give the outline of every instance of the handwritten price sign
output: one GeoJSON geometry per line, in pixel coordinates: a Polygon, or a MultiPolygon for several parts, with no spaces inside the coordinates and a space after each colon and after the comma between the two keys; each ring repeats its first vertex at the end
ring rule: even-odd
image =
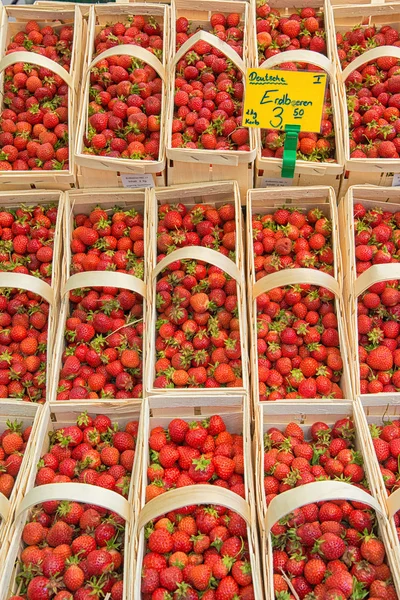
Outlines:
{"type": "Polygon", "coordinates": [[[242,124],[247,127],[252,127],[283,130],[286,125],[300,125],[300,131],[313,132],[320,132],[327,77],[326,73],[256,69],[248,69],[246,80],[246,91],[242,124]]]}

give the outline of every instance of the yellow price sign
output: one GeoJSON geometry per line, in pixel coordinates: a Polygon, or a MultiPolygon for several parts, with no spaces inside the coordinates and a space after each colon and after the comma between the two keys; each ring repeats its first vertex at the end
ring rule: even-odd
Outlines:
{"type": "Polygon", "coordinates": [[[247,70],[244,109],[242,122],[243,126],[261,128],[282,130],[291,125],[300,125],[300,131],[313,132],[320,132],[327,77],[326,73],[297,71],[254,69],[247,70]]]}

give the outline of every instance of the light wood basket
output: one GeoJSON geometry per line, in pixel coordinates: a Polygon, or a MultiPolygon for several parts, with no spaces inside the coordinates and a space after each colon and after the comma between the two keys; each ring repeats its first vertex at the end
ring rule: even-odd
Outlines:
{"type": "MultiPolygon", "coordinates": [[[[243,388],[229,388],[229,394],[234,393],[245,394],[248,389],[248,375],[249,371],[246,329],[246,298],[245,279],[243,273],[242,221],[240,208],[238,191],[236,182],[219,182],[212,184],[178,186],[161,190],[151,190],[150,195],[149,220],[151,255],[151,271],[148,282],[149,290],[149,299],[148,356],[146,376],[146,393],[153,395],[163,394],[163,396],[180,393],[188,390],[188,388],[161,389],[154,387],[156,352],[155,346],[157,313],[156,306],[156,284],[158,275],[171,263],[176,260],[187,259],[201,260],[209,264],[216,265],[237,281],[238,312],[239,313],[243,388]],[[235,205],[236,230],[236,262],[213,250],[200,246],[192,246],[176,250],[167,255],[163,260],[157,263],[157,243],[158,205],[166,202],[174,203],[179,202],[185,204],[189,209],[198,203],[203,203],[218,207],[229,201],[235,205]]],[[[228,393],[228,388],[213,388],[209,391],[214,395],[224,394],[228,393]]],[[[190,393],[196,395],[204,395],[205,388],[190,388],[190,393]]]]}
{"type": "Polygon", "coordinates": [[[118,494],[109,490],[86,484],[63,483],[57,484],[50,484],[33,488],[32,473],[24,496],[17,508],[12,538],[7,555],[0,584],[0,600],[6,600],[17,592],[18,586],[14,581],[19,572],[18,559],[24,547],[21,537],[23,529],[32,508],[47,501],[60,500],[75,501],[84,504],[91,504],[103,507],[116,513],[125,519],[124,558],[123,568],[124,580],[124,593],[123,600],[131,600],[132,597],[129,592],[130,579],[129,574],[132,549],[132,528],[135,521],[135,512],[131,503],[118,494]]]}
{"type": "Polygon", "coordinates": [[[238,513],[247,523],[247,533],[255,599],[259,600],[263,597],[260,571],[257,532],[250,508],[246,501],[231,491],[206,485],[198,485],[190,489],[190,494],[188,499],[188,490],[184,488],[173,490],[166,495],[160,496],[152,500],[140,511],[134,532],[134,553],[138,556],[134,572],[134,577],[131,578],[132,596],[133,600],[141,600],[141,579],[142,561],[146,551],[145,528],[148,522],[171,511],[187,506],[189,502],[194,505],[218,505],[223,506],[238,513]]]}
{"type": "MultiPolygon", "coordinates": [[[[315,162],[297,159],[292,185],[307,186],[315,184],[332,186],[337,194],[339,190],[344,161],[342,143],[342,126],[340,116],[340,106],[336,78],[335,64],[323,55],[309,50],[294,50],[280,53],[266,60],[257,66],[266,69],[279,68],[280,64],[286,62],[305,62],[319,67],[327,73],[330,92],[333,117],[333,125],[335,133],[335,150],[336,162],[315,162]]],[[[281,178],[283,159],[279,158],[268,158],[262,156],[262,150],[261,129],[256,129],[257,143],[256,172],[255,183],[256,187],[263,187],[274,184],[270,180],[281,178]]]]}
{"type": "MultiPolygon", "coordinates": [[[[165,163],[165,127],[168,97],[167,72],[167,60],[169,52],[169,34],[170,20],[169,7],[164,4],[136,3],[132,6],[124,3],[120,4],[92,5],[89,12],[88,29],[89,35],[82,76],[82,91],[79,102],[80,107],[75,150],[75,159],[78,166],[78,177],[79,187],[83,188],[99,186],[106,188],[129,187],[130,183],[126,182],[124,176],[139,176],[148,174],[152,176],[154,185],[160,186],[166,184],[165,163]],[[160,147],[158,160],[152,161],[126,159],[92,155],[83,153],[84,146],[83,137],[88,126],[88,116],[87,109],[89,102],[90,78],[90,72],[97,62],[115,55],[128,55],[138,58],[153,67],[163,81],[160,139],[160,147]],[[123,17],[133,14],[131,13],[154,17],[158,23],[162,24],[164,45],[162,62],[149,51],[138,46],[125,44],[110,48],[95,57],[94,46],[95,37],[102,28],[111,22],[117,22],[123,17]]],[[[144,187],[138,184],[137,187],[144,187]]]]}
{"type": "Polygon", "coordinates": [[[275,596],[273,582],[273,551],[270,530],[275,523],[295,509],[311,503],[333,500],[347,500],[361,502],[370,507],[374,511],[378,524],[378,533],[385,546],[387,560],[391,570],[395,586],[398,593],[400,588],[399,569],[399,558],[393,551],[389,529],[389,523],[384,510],[378,501],[372,496],[353,485],[337,481],[319,481],[290,490],[273,499],[268,508],[262,527],[262,544],[263,564],[265,571],[264,579],[266,583],[265,590],[265,600],[273,600],[275,596]]]}
{"type": "Polygon", "coordinates": [[[257,189],[249,190],[247,195],[246,216],[246,230],[247,264],[246,269],[248,280],[248,286],[256,284],[256,273],[254,267],[253,234],[252,225],[252,219],[255,214],[267,215],[272,214],[279,208],[286,206],[290,208],[298,207],[304,212],[316,208],[320,209],[324,216],[331,220],[332,226],[331,238],[334,255],[334,277],[340,284],[342,280],[342,266],[336,198],[333,188],[323,186],[301,187],[292,187],[287,191],[281,188],[257,189]]]}
{"type": "Polygon", "coordinates": [[[400,159],[350,159],[349,138],[349,129],[345,82],[350,74],[361,66],[382,56],[392,56],[400,59],[400,53],[399,48],[392,46],[378,47],[363,53],[352,62],[342,71],[337,51],[336,32],[344,33],[360,23],[393,26],[398,29],[400,25],[400,6],[398,2],[372,2],[342,3],[335,0],[330,13],[331,20],[329,28],[330,36],[330,43],[334,53],[334,60],[336,65],[343,135],[345,171],[340,190],[340,197],[344,195],[350,186],[361,184],[366,184],[382,186],[388,186],[392,184],[393,174],[400,173],[400,159]]]}
{"type": "Polygon", "coordinates": [[[171,57],[169,73],[169,103],[166,127],[166,134],[168,178],[168,185],[179,185],[187,183],[211,182],[216,181],[237,180],[241,196],[244,202],[246,191],[253,186],[253,165],[256,154],[256,144],[255,131],[249,128],[250,146],[250,152],[234,151],[226,151],[183,148],[173,148],[171,143],[174,108],[175,78],[175,67],[184,54],[199,40],[205,40],[225,54],[245,76],[247,67],[251,66],[251,60],[255,50],[255,39],[252,33],[251,18],[254,9],[251,3],[239,0],[172,0],[171,11],[171,57]],[[242,22],[245,26],[245,33],[243,49],[243,59],[227,44],[208,31],[210,27],[209,20],[213,12],[227,14],[231,12],[240,13],[242,22]],[[175,27],[176,19],[183,15],[198,26],[204,27],[185,42],[177,52],[175,49],[176,31],[175,27]]]}
{"type": "Polygon", "coordinates": [[[9,420],[17,420],[22,423],[23,428],[32,426],[31,434],[25,449],[23,458],[18,475],[15,479],[14,487],[8,500],[3,494],[0,494],[0,515],[1,519],[0,528],[0,578],[2,573],[5,558],[9,548],[11,531],[15,509],[24,493],[25,488],[36,441],[38,437],[38,430],[40,425],[41,419],[42,406],[35,404],[17,401],[1,402],[0,428],[3,432],[7,427],[6,422],[9,420]]]}
{"type": "MultiPolygon", "coordinates": [[[[258,359],[257,350],[257,311],[256,300],[259,295],[274,288],[305,283],[329,289],[335,296],[334,302],[336,315],[338,320],[339,346],[343,364],[343,371],[340,384],[344,397],[351,400],[354,396],[349,369],[349,360],[347,352],[348,343],[344,317],[341,286],[335,278],[322,272],[303,268],[284,270],[264,277],[250,287],[251,297],[249,301],[250,345],[250,357],[251,363],[254,367],[251,374],[251,388],[254,408],[260,405],[259,396],[259,387],[257,363],[258,359]]],[[[301,404],[311,401],[308,399],[300,399],[296,402],[301,404]]],[[[332,400],[327,399],[323,401],[329,406],[332,400]]],[[[321,403],[321,400],[315,399],[315,403],[321,403]]],[[[279,400],[278,404],[286,400],[279,400]]]]}
{"type": "MultiPolygon", "coordinates": [[[[64,331],[66,321],[70,314],[69,291],[80,288],[110,286],[131,290],[143,297],[143,316],[145,327],[143,338],[143,390],[147,357],[147,342],[148,314],[147,281],[149,274],[149,255],[144,257],[144,281],[130,274],[106,271],[89,271],[70,275],[71,260],[70,241],[72,237],[74,214],[88,213],[99,205],[105,210],[110,210],[116,206],[123,208],[134,208],[144,216],[144,245],[148,253],[149,239],[147,209],[148,200],[147,191],[119,190],[78,190],[66,193],[64,223],[65,257],[63,268],[61,290],[61,300],[59,324],[55,341],[54,358],[53,384],[51,390],[51,400],[56,400],[59,377],[62,366],[62,357],[65,347],[64,331]]],[[[126,404],[134,400],[130,399],[126,401],[111,400],[108,402],[126,404]]]]}
{"type": "Polygon", "coordinates": [[[366,448],[366,452],[370,457],[370,462],[375,471],[374,484],[374,493],[386,510],[389,518],[389,525],[392,544],[396,556],[400,556],[400,543],[393,517],[400,509],[400,495],[398,490],[389,495],[383,479],[372,441],[369,429],[370,424],[383,425],[383,421],[389,421],[400,418],[400,414],[399,399],[388,399],[387,403],[377,403],[376,400],[365,398],[362,403],[357,399],[355,406],[355,410],[359,427],[363,434],[363,441],[366,448]]]}
{"type": "Polygon", "coordinates": [[[83,18],[81,10],[76,6],[69,5],[68,7],[62,6],[46,7],[6,6],[1,14],[0,33],[0,100],[2,104],[4,77],[4,69],[17,62],[24,62],[48,68],[61,77],[69,87],[68,108],[69,170],[35,171],[5,171],[0,174],[1,190],[19,190],[42,189],[66,190],[75,186],[76,178],[74,155],[73,151],[74,147],[76,112],[77,99],[76,94],[80,84],[81,62],[84,51],[84,41],[86,37],[86,24],[83,18]],[[16,52],[6,55],[6,48],[12,37],[23,28],[26,22],[35,19],[43,26],[49,24],[58,30],[65,24],[73,24],[74,30],[70,73],[54,61],[33,52],[16,52]]]}

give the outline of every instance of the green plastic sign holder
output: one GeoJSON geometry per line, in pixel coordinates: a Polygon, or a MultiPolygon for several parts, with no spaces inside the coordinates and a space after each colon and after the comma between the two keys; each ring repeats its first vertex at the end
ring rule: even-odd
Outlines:
{"type": "Polygon", "coordinates": [[[282,178],[293,178],[294,174],[296,161],[297,149],[298,138],[300,130],[300,125],[286,125],[285,130],[285,139],[283,157],[282,169],[281,174],[282,178]]]}

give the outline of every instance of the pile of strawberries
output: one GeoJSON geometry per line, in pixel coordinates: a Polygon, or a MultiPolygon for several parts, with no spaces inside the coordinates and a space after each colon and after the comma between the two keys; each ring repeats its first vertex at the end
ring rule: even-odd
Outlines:
{"type": "Polygon", "coordinates": [[[21,422],[8,420],[6,424],[7,427],[0,436],[0,493],[9,499],[21,466],[27,443],[31,433],[32,427],[30,426],[23,428],[21,422]]]}
{"type": "Polygon", "coordinates": [[[296,422],[290,422],[283,431],[275,427],[271,427],[264,436],[264,487],[267,506],[278,495],[292,488],[322,480],[338,480],[363,486],[367,491],[368,485],[364,478],[363,459],[361,454],[355,450],[354,442],[355,434],[354,424],[349,417],[340,419],[331,427],[321,421],[312,424],[310,430],[310,440],[305,439],[303,430],[296,422]]]}
{"type": "Polygon", "coordinates": [[[358,339],[358,351],[360,366],[360,394],[376,394],[384,392],[397,392],[400,385],[400,350],[399,343],[400,325],[398,321],[398,317],[400,306],[400,288],[398,280],[377,282],[367,289],[358,299],[357,311],[358,339]]]}
{"type": "Polygon", "coordinates": [[[15,587],[19,591],[9,600],[99,600],[106,597],[110,600],[123,600],[123,560],[125,529],[125,521],[117,514],[97,506],[69,501],[48,501],[35,507],[22,532],[23,547],[15,587]]]}
{"type": "MultiPolygon", "coordinates": [[[[241,372],[242,367],[237,290],[237,283],[219,268],[200,260],[174,260],[163,272],[156,285],[157,330],[156,345],[157,354],[155,387],[202,387],[213,388],[222,386],[237,387],[242,385],[241,372]]],[[[177,248],[192,246],[207,246],[231,258],[235,257],[236,241],[235,207],[227,203],[217,209],[207,204],[196,204],[189,212],[183,204],[173,205],[166,204],[159,207],[158,237],[157,241],[158,261],[177,248]]]]}
{"type": "Polygon", "coordinates": [[[88,214],[78,213],[74,219],[74,228],[72,232],[71,248],[72,258],[71,270],[72,274],[85,271],[108,270],[129,273],[141,279],[144,277],[144,228],[143,216],[133,208],[124,210],[117,207],[107,211],[98,206],[88,214]]]}
{"type": "MultiPolygon", "coordinates": [[[[399,61],[396,57],[385,56],[363,65],[351,73],[346,81],[346,92],[350,133],[349,145],[350,151],[350,158],[384,158],[388,159],[399,158],[400,144],[400,70],[399,61]]],[[[388,26],[382,27],[380,31],[373,27],[364,28],[360,26],[345,34],[343,38],[341,34],[337,34],[341,63],[343,68],[356,57],[372,47],[383,45],[400,45],[398,32],[388,26]]]]}
{"type": "Polygon", "coordinates": [[[311,503],[294,511],[271,528],[273,551],[273,580],[276,599],[288,600],[294,598],[315,598],[323,600],[345,600],[349,598],[362,598],[396,600],[397,594],[391,578],[391,572],[387,562],[385,547],[378,534],[375,515],[366,504],[344,500],[331,500],[317,503],[311,503]]]}
{"type": "Polygon", "coordinates": [[[44,402],[46,398],[46,371],[48,322],[49,304],[34,293],[16,289],[2,288],[0,292],[0,398],[10,398],[21,399],[25,401],[44,402]]]}
{"type": "Polygon", "coordinates": [[[57,393],[57,400],[110,398],[117,399],[137,398],[142,395],[143,298],[131,291],[110,286],[104,287],[78,289],[70,292],[70,315],[66,320],[65,339],[66,345],[62,357],[62,366],[57,393]]]}
{"type": "Polygon", "coordinates": [[[146,525],[146,553],[143,560],[141,593],[143,600],[164,600],[170,597],[194,600],[232,600],[237,597],[246,600],[254,600],[255,596],[253,586],[248,544],[246,523],[242,517],[233,511],[220,506],[208,505],[196,506],[190,505],[172,512],[146,525]]]}
{"type": "Polygon", "coordinates": [[[400,211],[396,212],[385,211],[379,208],[367,209],[360,203],[356,203],[353,208],[354,224],[354,236],[356,267],[357,276],[361,274],[373,265],[378,264],[396,263],[399,261],[398,254],[398,248],[400,244],[400,211]]]}
{"type": "MultiPolygon", "coordinates": [[[[182,147],[196,149],[250,151],[248,128],[242,127],[243,84],[241,71],[221,52],[206,41],[202,40],[195,43],[192,47],[176,65],[175,76],[174,114],[172,125],[172,147],[177,148],[182,147]]],[[[240,15],[235,13],[225,16],[219,13],[211,15],[210,22],[215,34],[230,45],[239,55],[243,55],[243,31],[240,25],[240,15]]],[[[190,24],[186,18],[182,17],[177,20],[177,50],[194,32],[190,32],[190,24]]]]}
{"type": "Polygon", "coordinates": [[[53,483],[78,482],[94,485],[114,491],[126,497],[128,496],[132,470],[134,464],[138,422],[130,421],[122,429],[117,423],[113,423],[108,416],[101,414],[93,418],[85,412],[78,417],[75,425],[68,426],[56,429],[50,435],[50,445],[48,450],[39,461],[36,479],[36,485],[44,485],[53,483]]]}
{"type": "Polygon", "coordinates": [[[120,21],[114,24],[110,24],[100,30],[95,39],[95,53],[98,55],[107,50],[113,47],[124,44],[129,44],[143,47],[161,60],[163,48],[163,33],[162,28],[153,16],[133,15],[129,15],[124,22],[120,21]]]}
{"type": "Polygon", "coordinates": [[[37,67],[33,64],[23,63],[15,63],[4,70],[4,85],[3,106],[0,118],[0,171],[55,170],[69,170],[68,127],[68,86],[61,77],[45,67],[37,67]]]}
{"type": "Polygon", "coordinates": [[[150,461],[147,471],[149,483],[146,489],[146,502],[170,489],[182,487],[199,483],[208,483],[229,489],[245,498],[243,442],[243,436],[229,433],[222,418],[218,414],[202,421],[187,422],[179,418],[172,420],[165,431],[162,427],[156,427],[151,430],[149,439],[150,461]]]}
{"type": "Polygon", "coordinates": [[[306,7],[289,16],[282,16],[279,9],[270,7],[266,0],[257,0],[256,9],[256,23],[258,58],[260,64],[265,60],[279,53],[292,50],[305,49],[324,54],[327,50],[325,40],[326,36],[324,26],[324,17],[312,7],[306,7]]]}
{"type": "Polygon", "coordinates": [[[257,341],[258,363],[259,401],[302,398],[344,398],[339,386],[343,367],[339,346],[338,320],[335,313],[334,294],[325,288],[303,284],[277,288],[257,296],[257,341]]]}
{"type": "MultiPolygon", "coordinates": [[[[398,458],[400,454],[400,420],[394,420],[383,420],[383,425],[369,424],[370,431],[376,455],[378,461],[384,484],[389,495],[400,487],[400,471],[398,458]]],[[[400,515],[398,511],[394,517],[398,535],[400,540],[400,515]]]]}
{"type": "Polygon", "coordinates": [[[22,206],[16,209],[0,209],[0,271],[6,271],[31,275],[39,277],[51,285],[54,237],[57,218],[57,206],[53,205],[33,206],[22,206]]]}
{"type": "Polygon", "coordinates": [[[365,52],[380,46],[393,46],[400,47],[400,39],[399,32],[394,28],[388,25],[381,26],[367,25],[360,24],[354,27],[350,30],[344,33],[336,32],[336,40],[339,60],[343,69],[356,58],[365,52]]]}
{"type": "Polygon", "coordinates": [[[317,208],[306,211],[300,208],[283,206],[270,214],[253,214],[252,219],[254,263],[257,280],[271,273],[289,268],[312,268],[333,275],[334,256],[331,237],[332,225],[331,221],[317,208]]]}
{"type": "MultiPolygon", "coordinates": [[[[90,75],[90,85],[88,112],[88,127],[84,140],[84,153],[116,158],[139,160],[157,160],[159,154],[160,138],[160,126],[163,86],[162,80],[154,69],[139,59],[126,55],[121,55],[100,59],[92,69],[90,75]]],[[[141,46],[158,57],[162,57],[163,41],[161,27],[153,18],[137,15],[129,18],[127,23],[118,22],[101,29],[95,40],[95,54],[99,55],[107,49],[123,44],[129,44],[141,46]]]]}
{"type": "Polygon", "coordinates": [[[24,30],[18,31],[6,48],[6,54],[17,52],[30,52],[39,54],[58,63],[69,71],[70,67],[74,31],[72,26],[68,25],[59,26],[54,28],[49,25],[42,26],[36,21],[32,20],[25,23],[24,30]]]}

